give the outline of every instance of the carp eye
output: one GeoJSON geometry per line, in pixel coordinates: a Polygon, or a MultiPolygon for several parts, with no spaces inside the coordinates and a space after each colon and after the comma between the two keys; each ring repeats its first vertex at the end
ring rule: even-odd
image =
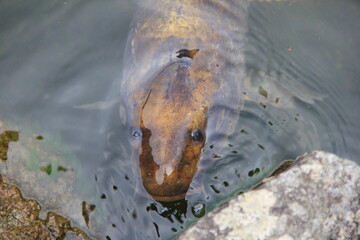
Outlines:
{"type": "Polygon", "coordinates": [[[191,137],[193,141],[199,142],[203,142],[205,137],[203,131],[199,129],[195,129],[197,130],[193,130],[191,133],[191,137]]]}
{"type": "Polygon", "coordinates": [[[141,132],[140,128],[136,127],[137,128],[133,128],[131,134],[134,139],[137,139],[141,137],[142,136],[142,132],[141,132]]]}

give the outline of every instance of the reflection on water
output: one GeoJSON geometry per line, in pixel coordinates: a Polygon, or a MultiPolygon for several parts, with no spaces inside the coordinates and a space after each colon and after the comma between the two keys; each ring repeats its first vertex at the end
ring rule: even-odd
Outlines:
{"type": "Polygon", "coordinates": [[[291,159],[304,152],[319,149],[332,152],[359,162],[360,114],[357,110],[360,100],[359,65],[360,21],[359,14],[360,6],[357,1],[311,1],[254,3],[249,7],[248,26],[245,48],[248,77],[260,83],[259,94],[269,98],[275,92],[279,90],[265,84],[274,81],[298,96],[291,100],[291,108],[250,101],[246,102],[234,134],[229,137],[229,144],[220,150],[216,148],[217,141],[206,142],[205,150],[211,152],[211,157],[199,163],[199,172],[191,186],[190,193],[185,200],[167,203],[151,200],[136,191],[140,176],[131,160],[131,148],[126,138],[127,131],[120,121],[118,106],[92,110],[77,108],[75,106],[114,99],[119,93],[123,51],[135,5],[132,1],[105,2],[91,1],[33,2],[9,1],[3,1],[0,11],[0,114],[0,129],[1,139],[7,138],[9,131],[20,132],[18,142],[1,141],[9,147],[8,160],[0,165],[1,174],[16,177],[17,186],[24,187],[26,195],[40,199],[45,209],[59,212],[102,239],[143,239],[166,238],[172,236],[231,196],[242,192],[255,184],[282,160],[291,159]],[[49,194],[32,193],[32,188],[26,188],[26,183],[35,175],[39,182],[32,183],[33,189],[37,186],[49,194]],[[52,195],[68,200],[69,206],[62,204],[58,206],[45,198],[52,195]],[[53,193],[53,184],[46,182],[57,181],[63,192],[53,193]],[[25,155],[13,155],[22,148],[25,155]],[[77,190],[65,194],[69,186],[77,190]],[[69,171],[58,171],[60,167],[69,171]],[[101,230],[94,225],[102,226],[101,230]]]}

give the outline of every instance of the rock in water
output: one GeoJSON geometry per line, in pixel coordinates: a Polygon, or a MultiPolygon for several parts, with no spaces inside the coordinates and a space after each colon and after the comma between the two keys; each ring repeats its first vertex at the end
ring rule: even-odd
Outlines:
{"type": "Polygon", "coordinates": [[[24,199],[18,188],[8,183],[8,179],[4,178],[0,174],[0,239],[3,240],[26,240],[35,239],[39,240],[62,239],[74,239],[91,240],[86,234],[76,227],[72,227],[71,221],[53,212],[48,212],[46,219],[41,219],[39,215],[40,215],[41,206],[37,201],[24,199]]]}
{"type": "Polygon", "coordinates": [[[180,235],[178,239],[244,239],[248,240],[257,239],[281,239],[285,240],[298,239],[360,239],[360,167],[354,162],[340,158],[332,154],[318,151],[300,156],[294,164],[284,172],[269,179],[255,190],[240,195],[221,208],[212,212],[180,235]]]}

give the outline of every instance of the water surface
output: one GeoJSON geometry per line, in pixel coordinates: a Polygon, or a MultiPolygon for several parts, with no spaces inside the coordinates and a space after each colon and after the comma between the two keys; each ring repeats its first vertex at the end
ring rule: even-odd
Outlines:
{"type": "MultiPolygon", "coordinates": [[[[235,133],[229,138],[230,145],[219,152],[214,153],[214,158],[200,163],[205,183],[201,192],[196,189],[185,200],[172,203],[160,203],[137,194],[135,190],[138,177],[130,156],[131,150],[126,138],[126,129],[121,125],[118,106],[94,109],[78,108],[83,105],[118,97],[121,84],[123,52],[129,28],[136,6],[133,1],[59,1],[52,3],[45,1],[9,1],[0,3],[0,112],[4,130],[20,130],[19,142],[9,144],[27,144],[25,136],[46,136],[38,144],[47,144],[72,156],[65,167],[74,169],[77,179],[73,187],[79,184],[76,198],[96,205],[96,210],[90,214],[90,222],[101,227],[95,234],[95,226],[87,231],[103,239],[107,236],[112,239],[146,239],[167,238],[179,232],[200,215],[202,210],[206,212],[220,204],[228,198],[245,190],[257,182],[282,160],[293,159],[300,154],[316,149],[328,151],[355,161],[359,164],[360,114],[358,107],[360,103],[360,48],[360,5],[358,1],[323,0],[314,2],[309,0],[266,3],[262,2],[252,3],[249,8],[248,23],[248,32],[245,38],[245,56],[249,80],[263,84],[272,81],[287,88],[295,97],[291,107],[264,105],[251,101],[246,102],[235,133]]],[[[82,227],[86,228],[83,219],[71,216],[71,212],[64,210],[69,206],[63,205],[56,210],[71,218],[82,227]]],[[[26,184],[25,174],[17,173],[18,185],[26,184]]],[[[2,174],[12,161],[10,154],[7,163],[1,163],[0,167],[2,174]]],[[[267,88],[268,93],[276,92],[276,88],[267,88]]],[[[38,168],[28,171],[41,172],[38,168]]],[[[208,148],[215,143],[206,143],[208,148]]]]}

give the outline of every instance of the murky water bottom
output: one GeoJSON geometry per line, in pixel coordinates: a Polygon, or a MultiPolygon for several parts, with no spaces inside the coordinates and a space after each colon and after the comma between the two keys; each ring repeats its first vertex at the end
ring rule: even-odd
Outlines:
{"type": "MultiPolygon", "coordinates": [[[[48,157],[37,156],[43,160],[36,167],[22,168],[10,164],[15,162],[27,166],[28,159],[15,159],[10,153],[7,162],[0,165],[1,173],[18,179],[16,184],[25,189],[30,174],[37,173],[41,182],[46,182],[48,177],[56,180],[64,178],[75,182],[73,195],[75,206],[63,204],[55,209],[87,229],[81,216],[81,201],[96,205],[95,211],[90,214],[90,222],[100,224],[100,229],[91,228],[87,230],[103,239],[107,236],[112,239],[151,239],[171,237],[206,212],[220,204],[230,197],[244,191],[255,184],[282,160],[293,159],[304,152],[319,149],[335,153],[359,163],[360,115],[358,108],[360,101],[360,51],[358,47],[360,42],[360,4],[356,1],[315,1],[259,2],[250,4],[245,49],[248,76],[263,83],[271,79],[290,90],[295,96],[290,107],[264,105],[248,100],[241,112],[237,130],[229,139],[229,145],[198,165],[204,181],[201,189],[195,188],[186,200],[170,203],[160,203],[149,199],[137,193],[136,188],[139,178],[131,158],[131,150],[126,138],[126,130],[120,123],[118,105],[102,109],[90,110],[76,107],[89,103],[108,100],[118,96],[121,78],[122,54],[135,4],[124,1],[102,3],[95,1],[65,1],[54,4],[45,1],[41,4],[30,1],[4,1],[0,13],[0,111],[3,130],[20,130],[18,143],[9,143],[16,152],[16,144],[29,145],[28,137],[41,135],[45,138],[38,142],[37,149],[46,148],[49,156],[56,151],[58,157],[68,160],[55,162],[48,157]],[[47,175],[39,169],[49,163],[60,165],[73,170],[71,178],[61,173],[47,175]],[[72,216],[72,212],[80,212],[80,217],[72,216]],[[15,167],[18,171],[8,171],[15,167]]],[[[48,198],[57,194],[51,192],[54,186],[50,184],[40,185],[49,192],[48,198]]],[[[278,89],[266,88],[269,95],[278,89]]],[[[24,194],[36,198],[36,194],[29,192],[24,194]]],[[[36,145],[31,145],[26,147],[30,152],[36,145]]],[[[212,143],[208,142],[205,148],[209,150],[212,143]]],[[[47,205],[46,198],[41,204],[47,205]]]]}

